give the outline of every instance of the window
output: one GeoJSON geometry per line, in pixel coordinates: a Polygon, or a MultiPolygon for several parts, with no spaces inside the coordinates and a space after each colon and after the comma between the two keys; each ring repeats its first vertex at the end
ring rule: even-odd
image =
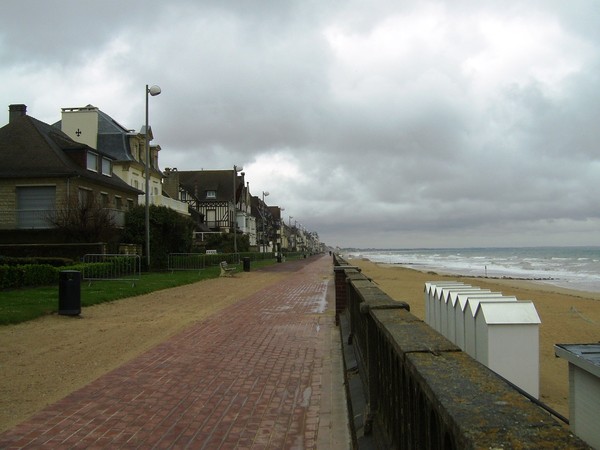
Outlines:
{"type": "Polygon", "coordinates": [[[16,191],[17,197],[17,227],[21,229],[36,228],[52,228],[53,226],[50,221],[55,211],[56,186],[35,186],[33,187],[17,187],[16,191]]]}
{"type": "Polygon", "coordinates": [[[115,204],[117,209],[122,209],[123,201],[122,203],[122,198],[119,196],[115,196],[115,204]]]}
{"type": "Polygon", "coordinates": [[[101,195],[101,203],[104,208],[107,208],[109,205],[109,197],[107,193],[102,192],[101,195]]]}
{"type": "Polygon", "coordinates": [[[87,169],[91,171],[97,172],[98,170],[98,154],[92,152],[88,152],[87,155],[87,169]]]}
{"type": "Polygon", "coordinates": [[[112,171],[111,170],[111,160],[103,157],[102,160],[102,174],[106,176],[111,176],[112,171]]]}
{"type": "Polygon", "coordinates": [[[127,209],[131,211],[134,207],[134,203],[132,199],[127,199],[127,209]]]}
{"type": "Polygon", "coordinates": [[[93,193],[91,190],[83,188],[79,188],[78,193],[79,205],[89,205],[93,200],[93,193]]]}
{"type": "Polygon", "coordinates": [[[215,228],[216,226],[216,210],[215,210],[210,209],[206,211],[205,222],[206,220],[206,225],[210,228],[215,228]]]}
{"type": "Polygon", "coordinates": [[[216,197],[216,191],[212,190],[208,190],[207,192],[206,190],[206,198],[215,199],[216,197]]]}

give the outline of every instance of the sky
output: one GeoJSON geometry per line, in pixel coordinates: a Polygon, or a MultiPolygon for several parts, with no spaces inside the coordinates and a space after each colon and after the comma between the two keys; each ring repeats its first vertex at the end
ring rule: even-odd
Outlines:
{"type": "Polygon", "coordinates": [[[160,144],[159,167],[187,170],[243,168],[253,196],[269,192],[266,203],[284,208],[283,218],[318,234],[323,243],[338,247],[382,248],[600,245],[600,3],[596,0],[407,1],[399,0],[298,0],[212,1],[190,0],[4,0],[0,17],[0,103],[6,107],[0,126],[8,122],[8,104],[25,103],[30,116],[55,124],[63,107],[96,106],[128,128],[139,130],[145,121],[145,85],[160,85],[162,93],[148,101],[154,144],[160,144]]]}

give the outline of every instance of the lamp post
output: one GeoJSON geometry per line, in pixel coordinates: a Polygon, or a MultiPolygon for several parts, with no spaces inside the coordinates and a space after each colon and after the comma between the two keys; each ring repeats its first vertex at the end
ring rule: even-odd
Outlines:
{"type": "Polygon", "coordinates": [[[160,87],[154,85],[150,87],[146,84],[145,89],[145,157],[146,161],[145,174],[145,220],[146,254],[148,271],[150,268],[150,237],[149,214],[150,179],[150,171],[151,167],[149,145],[149,106],[148,95],[155,96],[159,95],[161,91],[160,87]]]}
{"type": "Polygon", "coordinates": [[[279,240],[277,252],[277,260],[278,262],[282,262],[283,256],[283,237],[285,225],[285,222],[282,216],[283,216],[283,212],[285,211],[285,208],[282,207],[280,208],[278,224],[279,229],[278,232],[279,236],[279,240]]]}
{"type": "Polygon", "coordinates": [[[262,206],[263,212],[262,216],[263,240],[263,253],[266,253],[266,246],[265,241],[264,243],[266,233],[265,232],[266,207],[266,205],[264,201],[265,196],[269,196],[269,192],[263,191],[262,194],[262,206]]]}
{"type": "Polygon", "coordinates": [[[293,251],[292,238],[292,234],[291,221],[293,218],[293,216],[289,216],[289,227],[290,231],[288,245],[288,251],[291,252],[293,251]]]}
{"type": "Polygon", "coordinates": [[[236,196],[237,186],[236,177],[237,179],[237,173],[243,170],[243,167],[234,165],[233,168],[233,212],[234,220],[233,224],[234,242],[234,258],[238,259],[237,258],[238,249],[237,248],[237,200],[236,196]]]}

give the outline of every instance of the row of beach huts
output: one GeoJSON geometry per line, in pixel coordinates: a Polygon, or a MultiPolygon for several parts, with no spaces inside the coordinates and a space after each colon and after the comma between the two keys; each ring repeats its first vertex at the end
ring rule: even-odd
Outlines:
{"type": "Polygon", "coordinates": [[[537,399],[539,395],[539,326],[541,321],[532,301],[518,301],[516,297],[506,295],[455,281],[425,282],[425,322],[475,359],[537,399]]]}

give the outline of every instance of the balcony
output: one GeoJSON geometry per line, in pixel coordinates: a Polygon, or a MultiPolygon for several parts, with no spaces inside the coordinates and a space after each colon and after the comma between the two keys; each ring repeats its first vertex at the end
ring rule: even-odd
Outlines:
{"type": "MultiPolygon", "coordinates": [[[[188,210],[188,204],[162,195],[150,195],[150,199],[149,201],[150,205],[159,206],[163,206],[173,210],[183,215],[189,216],[190,214],[188,210]]],[[[138,197],[138,205],[145,205],[145,194],[140,194],[138,197]]]]}

